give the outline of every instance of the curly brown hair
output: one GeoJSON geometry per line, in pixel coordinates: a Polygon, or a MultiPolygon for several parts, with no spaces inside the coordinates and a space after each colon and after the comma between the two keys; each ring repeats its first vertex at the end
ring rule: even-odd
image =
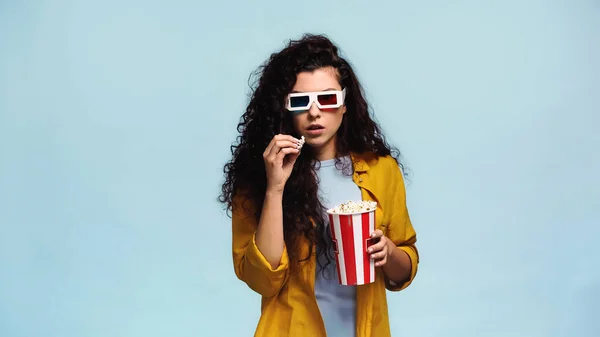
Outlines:
{"type": "MultiPolygon", "coordinates": [[[[250,76],[258,76],[258,81],[250,85],[252,90],[249,103],[237,127],[239,135],[230,149],[233,157],[224,167],[225,178],[218,201],[226,205],[226,210],[231,211],[234,197],[243,190],[245,197],[254,204],[253,213],[258,222],[265,195],[267,180],[263,156],[263,152],[275,134],[289,134],[298,137],[294,132],[292,115],[285,109],[285,99],[295,84],[297,74],[301,72],[310,72],[325,67],[332,67],[337,70],[339,83],[347,91],[345,103],[347,109],[337,134],[336,150],[338,155],[371,153],[381,156],[391,155],[403,169],[399,159],[400,152],[386,143],[380,128],[370,113],[363,89],[349,62],[341,56],[337,46],[324,35],[305,34],[298,40],[290,40],[284,49],[274,54],[250,76]]],[[[309,258],[313,253],[311,244],[308,257],[300,257],[298,251],[298,238],[304,236],[319,247],[325,247],[327,233],[325,229],[323,215],[324,208],[318,196],[318,184],[316,172],[319,163],[315,158],[315,153],[309,146],[305,146],[297,160],[285,187],[283,197],[283,215],[284,237],[291,263],[295,263],[309,258]],[[317,224],[315,229],[311,220],[317,224]]],[[[345,167],[345,174],[352,174],[352,168],[345,167]]],[[[319,253],[327,249],[318,249],[319,253]]]]}

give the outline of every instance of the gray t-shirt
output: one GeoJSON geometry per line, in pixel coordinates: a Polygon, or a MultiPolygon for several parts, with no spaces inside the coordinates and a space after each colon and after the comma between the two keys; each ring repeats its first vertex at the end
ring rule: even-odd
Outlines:
{"type": "MultiPolygon", "coordinates": [[[[325,324],[328,337],[347,336],[355,336],[356,322],[356,287],[339,285],[335,259],[331,259],[324,272],[325,277],[319,266],[325,265],[326,260],[325,256],[320,256],[321,264],[317,263],[317,270],[315,284],[315,293],[318,305],[325,324]]],[[[335,159],[330,160],[322,161],[320,168],[317,172],[319,180],[319,194],[322,202],[326,208],[331,208],[340,203],[350,200],[361,200],[360,188],[352,180],[352,176],[344,175],[335,165],[335,159]]],[[[345,166],[351,165],[351,160],[348,156],[341,158],[346,164],[345,166]]],[[[329,257],[334,255],[331,247],[329,257]]]]}

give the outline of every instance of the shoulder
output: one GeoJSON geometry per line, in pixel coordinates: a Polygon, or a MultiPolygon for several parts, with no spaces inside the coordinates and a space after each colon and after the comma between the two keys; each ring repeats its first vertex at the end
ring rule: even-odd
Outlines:
{"type": "Polygon", "coordinates": [[[358,154],[354,153],[356,154],[352,154],[355,164],[355,168],[358,170],[368,170],[372,174],[379,175],[383,174],[388,176],[388,178],[391,178],[398,174],[402,175],[399,164],[394,157],[390,155],[382,156],[372,153],[364,153],[358,154]]]}
{"type": "Polygon", "coordinates": [[[393,156],[388,155],[384,156],[369,153],[367,154],[357,154],[353,155],[355,172],[359,176],[363,175],[363,182],[362,186],[372,192],[378,199],[385,200],[389,198],[393,198],[395,191],[404,187],[404,183],[403,174],[399,164],[393,156]]]}
{"type": "Polygon", "coordinates": [[[398,171],[399,167],[398,163],[395,158],[390,155],[385,155],[387,156],[379,156],[377,157],[376,168],[378,168],[382,170],[394,171],[398,171]]]}

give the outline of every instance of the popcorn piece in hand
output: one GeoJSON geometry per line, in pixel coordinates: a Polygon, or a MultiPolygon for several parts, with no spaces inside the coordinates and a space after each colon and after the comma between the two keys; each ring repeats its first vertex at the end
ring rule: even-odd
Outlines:
{"type": "Polygon", "coordinates": [[[301,149],[305,143],[305,138],[303,135],[300,140],[298,149],[301,149]]]}
{"type": "Polygon", "coordinates": [[[342,214],[359,213],[368,212],[376,209],[377,203],[378,202],[365,200],[357,201],[353,201],[349,201],[341,204],[329,210],[329,212],[338,214],[342,214]]]}

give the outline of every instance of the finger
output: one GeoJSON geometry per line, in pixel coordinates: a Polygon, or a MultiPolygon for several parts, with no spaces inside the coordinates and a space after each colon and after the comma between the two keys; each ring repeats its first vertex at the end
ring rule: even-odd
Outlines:
{"type": "Polygon", "coordinates": [[[382,251],[387,246],[385,240],[380,240],[380,241],[370,247],[369,246],[368,252],[371,253],[382,251]]]}
{"type": "Polygon", "coordinates": [[[385,259],[387,256],[387,250],[384,249],[384,250],[377,252],[374,253],[370,255],[370,258],[377,261],[378,260],[385,259]]]}
{"type": "Polygon", "coordinates": [[[299,148],[299,144],[296,142],[291,141],[287,140],[280,140],[282,141],[277,141],[274,146],[272,151],[276,153],[277,153],[283,148],[291,147],[292,148],[299,148]]]}
{"type": "Polygon", "coordinates": [[[375,262],[375,266],[378,267],[382,267],[382,266],[386,265],[387,261],[387,256],[385,256],[382,260],[378,261],[375,262]]]}
{"type": "Polygon", "coordinates": [[[288,141],[278,141],[273,147],[270,154],[268,155],[270,161],[274,161],[283,160],[283,158],[288,154],[295,153],[297,152],[286,150],[285,152],[282,150],[289,149],[298,150],[299,152],[299,146],[288,141]]]}
{"type": "Polygon", "coordinates": [[[300,150],[295,148],[283,148],[277,155],[276,153],[276,158],[273,160],[276,162],[281,162],[283,166],[287,166],[289,164],[294,164],[296,160],[298,153],[299,155],[300,150]],[[292,156],[296,156],[296,158],[291,158],[292,156]]]}
{"type": "Polygon", "coordinates": [[[283,135],[281,134],[276,136],[275,135],[274,139],[276,142],[283,141],[287,141],[298,144],[300,143],[300,140],[290,135],[283,135]]]}
{"type": "Polygon", "coordinates": [[[267,157],[271,151],[279,135],[277,135],[273,137],[265,149],[264,154],[263,152],[263,157],[267,157]]]}
{"type": "Polygon", "coordinates": [[[297,153],[292,153],[288,156],[287,157],[288,162],[292,165],[294,165],[296,161],[299,156],[301,150],[299,148],[297,153]]]}
{"type": "Polygon", "coordinates": [[[378,229],[371,233],[371,235],[372,238],[381,237],[383,236],[383,234],[382,230],[378,229]]]}
{"type": "Polygon", "coordinates": [[[294,154],[299,153],[300,150],[296,148],[292,148],[288,147],[286,148],[281,149],[281,151],[277,154],[276,155],[276,160],[280,160],[283,161],[286,155],[290,154],[294,154]]]}
{"type": "Polygon", "coordinates": [[[281,148],[288,147],[299,147],[300,141],[295,139],[295,138],[290,136],[284,135],[276,135],[272,140],[264,155],[267,157],[272,154],[277,154],[281,148]]]}

